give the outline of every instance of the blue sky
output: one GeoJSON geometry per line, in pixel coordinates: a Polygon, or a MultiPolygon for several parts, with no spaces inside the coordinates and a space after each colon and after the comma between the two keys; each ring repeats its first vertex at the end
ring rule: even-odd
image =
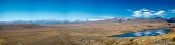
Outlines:
{"type": "Polygon", "coordinates": [[[146,9],[151,11],[155,11],[154,13],[161,11],[164,11],[164,17],[173,17],[175,13],[172,13],[174,12],[170,10],[175,10],[175,0],[0,0],[0,20],[28,20],[49,19],[68,19],[66,20],[73,19],[81,19],[79,20],[86,19],[93,19],[104,18],[115,17],[113,16],[120,17],[134,17],[133,15],[137,14],[132,12],[137,12],[139,10],[146,9]]]}

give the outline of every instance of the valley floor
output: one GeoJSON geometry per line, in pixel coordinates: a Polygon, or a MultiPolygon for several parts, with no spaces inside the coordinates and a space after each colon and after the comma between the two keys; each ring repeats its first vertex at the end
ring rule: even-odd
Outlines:
{"type": "Polygon", "coordinates": [[[0,45],[175,45],[175,36],[174,29],[172,29],[172,32],[164,35],[156,36],[148,36],[132,38],[112,38],[111,36],[125,33],[130,32],[135,32],[142,31],[146,29],[154,29],[166,27],[172,27],[175,25],[171,25],[163,23],[153,23],[135,24],[118,24],[112,23],[114,24],[77,24],[59,25],[43,25],[48,27],[41,28],[29,29],[11,30],[1,30],[0,33],[0,45]]]}

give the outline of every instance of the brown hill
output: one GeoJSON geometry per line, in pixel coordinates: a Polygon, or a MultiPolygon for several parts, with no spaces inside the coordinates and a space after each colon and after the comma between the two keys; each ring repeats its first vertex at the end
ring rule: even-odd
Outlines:
{"type": "Polygon", "coordinates": [[[0,30],[14,30],[27,29],[31,29],[43,27],[39,25],[29,24],[13,24],[15,25],[11,24],[9,25],[0,25],[0,30]]]}
{"type": "Polygon", "coordinates": [[[100,23],[104,24],[109,23],[113,23],[126,24],[136,24],[149,23],[167,23],[166,19],[162,18],[113,18],[111,19],[106,19],[97,21],[87,22],[90,23],[102,24],[100,23]]]}

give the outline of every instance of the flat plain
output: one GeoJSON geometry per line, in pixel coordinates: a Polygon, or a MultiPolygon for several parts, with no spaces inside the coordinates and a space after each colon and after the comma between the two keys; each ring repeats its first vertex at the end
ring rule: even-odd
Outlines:
{"type": "MultiPolygon", "coordinates": [[[[174,25],[172,25],[165,23],[151,23],[133,24],[127,24],[109,23],[88,23],[86,24],[73,24],[55,25],[46,25],[34,26],[38,28],[31,28],[32,26],[30,25],[29,27],[25,28],[24,27],[29,25],[23,25],[22,28],[19,29],[14,26],[14,29],[8,29],[6,25],[6,28],[3,28],[0,31],[0,45],[175,45],[175,37],[174,28],[171,29],[173,30],[169,33],[164,35],[154,36],[147,36],[131,38],[113,38],[110,36],[117,35],[129,32],[137,32],[142,31],[146,29],[156,29],[166,27],[174,27],[174,25]]],[[[10,28],[12,28],[11,26],[10,28]]]]}

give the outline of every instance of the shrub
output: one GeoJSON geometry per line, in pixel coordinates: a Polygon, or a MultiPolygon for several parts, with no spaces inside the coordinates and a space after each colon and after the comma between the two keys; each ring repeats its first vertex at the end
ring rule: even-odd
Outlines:
{"type": "Polygon", "coordinates": [[[174,38],[173,36],[172,41],[175,42],[175,37],[174,38]]]}

